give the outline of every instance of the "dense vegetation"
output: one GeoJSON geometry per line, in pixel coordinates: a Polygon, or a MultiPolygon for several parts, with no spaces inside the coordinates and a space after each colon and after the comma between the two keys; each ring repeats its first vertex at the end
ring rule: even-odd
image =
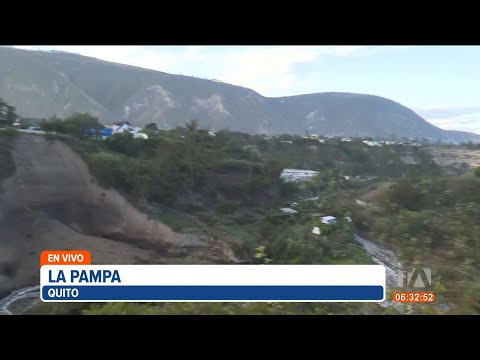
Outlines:
{"type": "Polygon", "coordinates": [[[104,127],[99,123],[98,119],[86,113],[76,113],[71,116],[63,120],[57,117],[53,117],[41,123],[40,128],[45,131],[49,132],[53,132],[61,134],[68,134],[74,136],[78,138],[84,138],[88,129],[100,129],[104,127]]]}
{"type": "MultiPolygon", "coordinates": [[[[223,130],[212,136],[206,130],[198,128],[196,121],[189,122],[186,127],[167,131],[160,131],[152,123],[143,130],[150,136],[148,140],[136,139],[129,133],[118,134],[104,141],[99,139],[89,139],[85,137],[85,129],[99,127],[98,121],[86,114],[77,114],[67,119],[52,119],[42,125],[44,130],[73,135],[69,143],[83,154],[102,185],[114,187],[149,202],[157,202],[179,205],[183,203],[202,203],[205,207],[225,201],[239,201],[248,205],[264,204],[288,197],[296,191],[294,186],[279,181],[279,174],[283,168],[301,168],[321,171],[323,177],[320,182],[337,182],[344,176],[366,175],[391,178],[416,177],[426,173],[434,174],[439,171],[427,153],[416,147],[402,146],[368,147],[360,141],[342,142],[338,139],[332,139],[324,143],[298,136],[283,135],[279,137],[268,138],[261,136],[223,130]],[[406,164],[401,161],[401,156],[414,156],[418,164],[406,164]]],[[[310,188],[313,194],[319,188],[310,188]]]]}
{"type": "MultiPolygon", "coordinates": [[[[86,136],[86,129],[99,126],[98,121],[87,114],[77,114],[67,119],[51,119],[42,125],[45,130],[71,135],[62,139],[83,156],[98,180],[103,186],[115,188],[140,204],[147,205],[151,215],[162,220],[176,231],[220,236],[227,234],[243,240],[245,253],[252,264],[371,264],[371,260],[354,240],[352,226],[344,217],[352,215],[358,230],[369,231],[398,248],[407,261],[414,257],[415,243],[429,244],[424,236],[421,240],[393,241],[402,230],[394,220],[399,216],[407,217],[404,223],[409,224],[411,214],[428,210],[423,208],[436,200],[436,193],[425,195],[435,179],[442,180],[441,171],[433,162],[429,154],[420,147],[401,145],[370,147],[357,140],[343,143],[340,139],[330,139],[323,142],[298,136],[284,135],[272,138],[224,130],[211,134],[190,120],[184,127],[162,132],[155,124],[148,124],[143,131],[149,135],[149,140],[137,139],[128,133],[118,134],[104,140],[86,136]],[[316,170],[321,173],[310,182],[300,185],[279,181],[279,175],[283,168],[298,168],[316,170]],[[381,204],[365,208],[357,206],[352,201],[365,193],[380,188],[388,189],[388,198],[381,204]],[[336,216],[340,220],[336,226],[319,224],[318,213],[336,216]],[[299,212],[296,216],[285,216],[277,209],[295,201],[299,212]],[[321,227],[321,235],[312,234],[312,226],[321,227]],[[195,215],[195,223],[178,213],[195,215]],[[377,221],[392,221],[382,229],[377,221]],[[319,197],[314,201],[299,199],[308,197],[319,197]],[[403,162],[406,157],[415,160],[403,162]],[[388,235],[386,230],[396,232],[388,235]]],[[[133,304],[108,304],[79,308],[73,312],[96,313],[382,313],[391,312],[374,304],[133,304]]],[[[418,222],[422,223],[428,215],[428,211],[423,216],[418,222]]],[[[432,229],[428,228],[419,230],[420,235],[432,229]]],[[[459,218],[466,208],[459,208],[459,218]]]]}
{"type": "Polygon", "coordinates": [[[7,103],[1,98],[0,99],[0,125],[12,125],[18,117],[16,113],[15,112],[15,107],[11,106],[7,103]]]}
{"type": "MultiPolygon", "coordinates": [[[[479,313],[480,299],[480,168],[458,176],[444,175],[423,147],[404,145],[370,147],[357,140],[346,142],[333,138],[323,142],[298,136],[268,137],[224,130],[211,134],[192,120],[186,126],[167,131],[159,130],[155,124],[148,124],[143,131],[149,135],[148,140],[134,138],[130,133],[117,134],[105,140],[87,136],[87,129],[101,127],[97,119],[87,114],[76,114],[66,119],[53,118],[41,124],[43,129],[59,135],[47,134],[49,139],[59,137],[82,155],[98,180],[104,186],[117,189],[176,231],[220,237],[227,235],[240,239],[243,244],[243,253],[252,264],[364,264],[373,261],[353,239],[353,229],[368,235],[396,251],[402,257],[406,268],[420,266],[432,268],[434,290],[439,303],[449,303],[448,313],[479,313]],[[302,185],[280,182],[279,175],[283,168],[299,168],[319,171],[319,175],[302,185]],[[330,226],[319,223],[318,214],[337,216],[338,225],[330,226]],[[278,209],[294,202],[299,213],[294,216],[283,215],[278,209]],[[321,235],[312,234],[313,225],[321,228],[321,235]],[[346,221],[346,216],[352,216],[353,224],[346,221]]],[[[386,313],[395,311],[372,304],[108,304],[50,308],[46,311],[93,314],[116,313],[165,314],[176,313],[204,313],[229,314],[256,313],[271,314],[386,313]]],[[[16,133],[13,129],[0,130],[0,179],[9,176],[14,170],[9,148],[16,133]]],[[[417,307],[416,312],[436,312],[431,306],[417,307]]]]}
{"type": "MultiPolygon", "coordinates": [[[[11,154],[10,150],[13,140],[17,134],[16,130],[11,126],[18,117],[15,112],[15,107],[8,105],[5,101],[0,98],[0,181],[4,179],[13,174],[15,167],[11,154]]],[[[0,186],[0,194],[1,192],[1,184],[0,186]]]]}
{"type": "MultiPolygon", "coordinates": [[[[15,165],[11,155],[11,150],[12,141],[18,133],[13,129],[0,129],[0,181],[12,175],[15,169],[15,165]]],[[[0,187],[0,193],[1,191],[1,185],[0,187]]]]}
{"type": "Polygon", "coordinates": [[[420,181],[403,180],[394,184],[371,204],[363,208],[357,208],[354,212],[354,219],[358,227],[371,233],[374,238],[398,250],[404,260],[408,263],[431,268],[434,278],[433,283],[437,297],[453,305],[452,313],[480,313],[480,178],[471,173],[456,177],[446,176],[424,178],[420,181]]]}

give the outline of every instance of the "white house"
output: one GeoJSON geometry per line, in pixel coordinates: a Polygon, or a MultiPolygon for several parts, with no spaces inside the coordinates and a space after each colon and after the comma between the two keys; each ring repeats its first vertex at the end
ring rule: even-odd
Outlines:
{"type": "Polygon", "coordinates": [[[113,131],[113,134],[122,133],[126,131],[132,133],[132,134],[136,134],[140,132],[142,128],[138,127],[134,127],[127,122],[121,122],[119,123],[113,124],[111,127],[113,131]]]}
{"type": "Polygon", "coordinates": [[[382,144],[380,144],[380,143],[376,141],[364,140],[363,143],[369,146],[382,146],[382,144]]]}
{"type": "Polygon", "coordinates": [[[284,169],[280,175],[280,178],[287,182],[298,182],[307,181],[319,173],[318,171],[307,170],[293,169],[284,169]]]}
{"type": "Polygon", "coordinates": [[[281,208],[280,210],[285,213],[288,214],[293,215],[298,213],[299,212],[291,208],[281,208]]]}
{"type": "Polygon", "coordinates": [[[134,133],[133,136],[134,138],[138,138],[145,139],[145,140],[149,138],[147,134],[143,133],[134,133]]]}
{"type": "Polygon", "coordinates": [[[313,227],[312,232],[313,234],[320,235],[321,233],[321,231],[319,227],[313,227]]]}
{"type": "Polygon", "coordinates": [[[322,216],[324,217],[320,217],[320,221],[324,224],[331,225],[336,224],[337,220],[335,217],[331,216],[322,216]]]}

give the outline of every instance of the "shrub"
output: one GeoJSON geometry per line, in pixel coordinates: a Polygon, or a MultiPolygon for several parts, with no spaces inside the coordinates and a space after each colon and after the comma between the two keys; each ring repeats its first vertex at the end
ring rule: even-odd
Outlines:
{"type": "Polygon", "coordinates": [[[131,185],[128,181],[131,165],[126,157],[105,152],[99,152],[88,156],[87,159],[90,168],[97,179],[102,186],[119,188],[125,190],[131,190],[131,185]]]}
{"type": "Polygon", "coordinates": [[[475,176],[480,177],[480,166],[476,168],[475,168],[474,172],[475,176]]]}
{"type": "Polygon", "coordinates": [[[238,210],[238,205],[231,203],[225,202],[227,203],[222,203],[216,206],[216,208],[217,212],[227,214],[232,214],[238,210]]]}
{"type": "Polygon", "coordinates": [[[18,131],[14,128],[8,127],[3,130],[0,131],[0,137],[7,139],[14,139],[17,135],[18,137],[18,131]]]}
{"type": "Polygon", "coordinates": [[[253,215],[249,213],[241,213],[243,214],[239,214],[232,217],[234,221],[235,221],[239,224],[243,225],[248,224],[250,224],[256,221],[256,217],[253,215]]]}

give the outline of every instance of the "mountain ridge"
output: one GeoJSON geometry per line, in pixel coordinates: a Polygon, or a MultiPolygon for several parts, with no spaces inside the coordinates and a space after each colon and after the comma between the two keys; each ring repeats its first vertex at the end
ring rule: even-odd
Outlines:
{"type": "Polygon", "coordinates": [[[308,131],[319,135],[423,138],[455,142],[471,141],[480,142],[480,135],[455,131],[443,130],[429,123],[412,110],[394,101],[375,95],[330,92],[277,97],[266,97],[251,89],[214,80],[182,75],[176,75],[126,64],[110,62],[68,52],[25,50],[1,47],[0,52],[0,96],[17,108],[17,112],[24,117],[47,118],[53,116],[65,117],[75,112],[88,112],[98,117],[103,123],[124,120],[139,126],[155,121],[163,130],[182,125],[192,118],[197,118],[201,127],[213,130],[227,129],[271,135],[284,133],[304,134],[308,131]]]}

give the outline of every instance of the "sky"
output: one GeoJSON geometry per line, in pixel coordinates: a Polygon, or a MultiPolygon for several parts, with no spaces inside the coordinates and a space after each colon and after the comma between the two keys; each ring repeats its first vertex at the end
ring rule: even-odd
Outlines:
{"type": "Polygon", "coordinates": [[[480,133],[480,46],[15,46],[24,49],[57,50],[71,52],[106,60],[165,72],[218,80],[250,88],[265,96],[273,97],[332,91],[370,94],[385,97],[407,106],[435,125],[445,129],[466,131],[480,133]]]}

